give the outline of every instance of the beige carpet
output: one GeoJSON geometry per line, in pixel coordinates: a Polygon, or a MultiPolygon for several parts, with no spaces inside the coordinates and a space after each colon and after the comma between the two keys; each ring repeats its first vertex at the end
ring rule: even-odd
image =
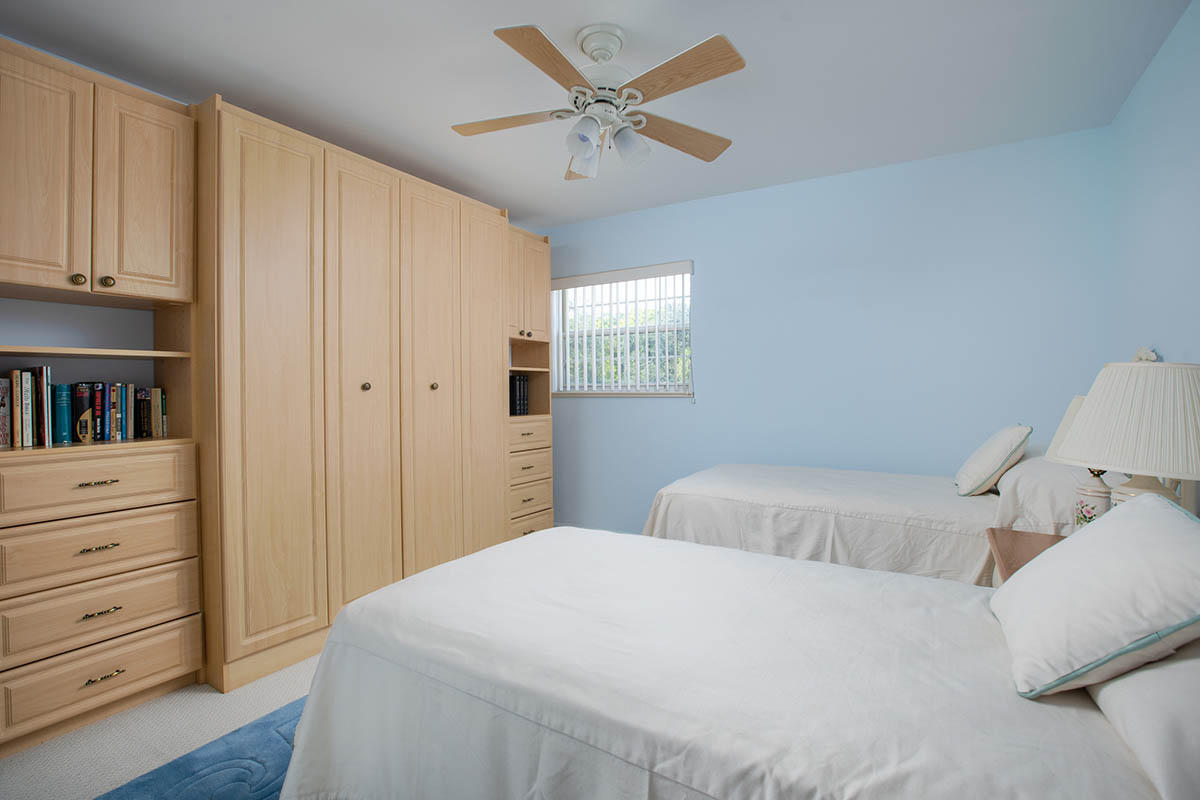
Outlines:
{"type": "Polygon", "coordinates": [[[308,693],[317,662],[316,656],[223,695],[207,685],[190,686],[0,760],[0,798],[7,800],[90,800],[308,693]]]}

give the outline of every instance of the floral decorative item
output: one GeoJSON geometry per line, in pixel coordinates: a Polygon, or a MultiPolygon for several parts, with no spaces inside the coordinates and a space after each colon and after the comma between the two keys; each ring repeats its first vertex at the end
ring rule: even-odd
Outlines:
{"type": "Polygon", "coordinates": [[[1158,362],[1160,358],[1159,354],[1152,348],[1146,347],[1140,347],[1137,351],[1133,359],[1136,362],[1158,362]]]}
{"type": "Polygon", "coordinates": [[[1095,503],[1089,503],[1087,500],[1081,499],[1077,501],[1075,511],[1075,524],[1080,527],[1089,523],[1101,514],[1100,513],[1095,503]]]}
{"type": "Polygon", "coordinates": [[[1081,484],[1077,488],[1077,500],[1075,506],[1075,525],[1081,528],[1109,510],[1112,506],[1111,489],[1102,479],[1105,470],[1088,469],[1092,480],[1081,484]]]}

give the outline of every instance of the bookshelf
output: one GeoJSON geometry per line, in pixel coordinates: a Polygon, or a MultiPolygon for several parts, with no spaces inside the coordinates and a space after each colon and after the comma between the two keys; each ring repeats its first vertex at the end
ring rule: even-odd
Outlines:
{"type": "Polygon", "coordinates": [[[550,344],[546,342],[510,339],[509,375],[524,375],[528,380],[528,414],[510,415],[513,420],[546,415],[550,415],[550,344]]]}
{"type": "Polygon", "coordinates": [[[0,356],[11,356],[53,358],[133,359],[186,359],[191,357],[191,353],[186,351],[164,350],[145,350],[114,348],[0,345],[0,356]]]}

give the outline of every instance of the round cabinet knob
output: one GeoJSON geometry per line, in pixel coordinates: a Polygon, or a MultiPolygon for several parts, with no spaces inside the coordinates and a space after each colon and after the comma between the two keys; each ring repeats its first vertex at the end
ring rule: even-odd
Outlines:
{"type": "Polygon", "coordinates": [[[527,332],[523,329],[522,328],[519,332],[519,335],[524,336],[526,333],[527,332]]]}
{"type": "Polygon", "coordinates": [[[80,273],[75,273],[69,276],[70,282],[74,285],[83,285],[87,283],[87,277],[80,273]]]}
{"type": "Polygon", "coordinates": [[[104,276],[100,278],[100,284],[104,287],[109,288],[114,286],[116,282],[114,278],[110,276],[104,276]]]}
{"type": "Polygon", "coordinates": [[[372,388],[372,384],[369,382],[365,382],[361,384],[361,391],[368,391],[372,388]]]}
{"type": "Polygon", "coordinates": [[[434,382],[430,384],[430,389],[432,390],[436,390],[439,388],[439,384],[436,382],[434,382]]]}
{"type": "Polygon", "coordinates": [[[530,331],[526,333],[527,338],[528,337],[531,338],[533,334],[532,333],[531,331],[530,331]]]}

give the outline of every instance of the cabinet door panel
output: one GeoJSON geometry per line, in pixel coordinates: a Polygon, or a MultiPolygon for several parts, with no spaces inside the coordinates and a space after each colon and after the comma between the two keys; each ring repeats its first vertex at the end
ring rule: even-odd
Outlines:
{"type": "Polygon", "coordinates": [[[504,328],[509,338],[524,337],[525,319],[524,280],[523,276],[524,264],[522,237],[518,234],[509,232],[507,238],[504,265],[504,283],[503,287],[504,307],[504,328]]]}
{"type": "Polygon", "coordinates": [[[537,341],[549,342],[550,334],[550,284],[551,276],[549,244],[541,240],[526,239],[524,243],[524,268],[523,272],[525,301],[526,305],[525,322],[527,337],[537,341]]]}
{"type": "Polygon", "coordinates": [[[402,296],[402,336],[406,364],[403,368],[402,417],[405,450],[403,512],[405,575],[411,574],[463,555],[461,459],[460,315],[459,202],[454,195],[417,182],[402,181],[401,232],[402,296]]]}
{"type": "Polygon", "coordinates": [[[339,153],[327,151],[325,189],[326,295],[328,546],[331,619],[345,603],[403,577],[401,545],[400,352],[399,308],[400,298],[400,178],[393,173],[339,153]]]}
{"type": "Polygon", "coordinates": [[[310,140],[222,111],[220,128],[221,174],[220,356],[219,360],[223,535],[226,657],[232,660],[327,625],[328,611],[326,574],[323,321],[323,148],[310,140]]]}
{"type": "Polygon", "coordinates": [[[502,328],[502,307],[496,300],[504,292],[504,265],[507,242],[507,222],[497,212],[464,202],[462,212],[462,295],[463,477],[463,509],[465,550],[472,552],[506,540],[508,531],[506,521],[507,453],[505,428],[507,407],[506,342],[502,328]]]}
{"type": "Polygon", "coordinates": [[[95,178],[95,212],[93,286],[95,292],[190,302],[193,294],[194,122],[190,117],[104,87],[96,87],[95,178]],[[106,288],[104,279],[113,279],[114,285],[106,288]]]}
{"type": "Polygon", "coordinates": [[[91,267],[92,149],[93,84],[0,51],[0,281],[86,292],[90,289],[91,267]],[[84,285],[75,285],[69,278],[75,273],[84,276],[84,285]]]}

